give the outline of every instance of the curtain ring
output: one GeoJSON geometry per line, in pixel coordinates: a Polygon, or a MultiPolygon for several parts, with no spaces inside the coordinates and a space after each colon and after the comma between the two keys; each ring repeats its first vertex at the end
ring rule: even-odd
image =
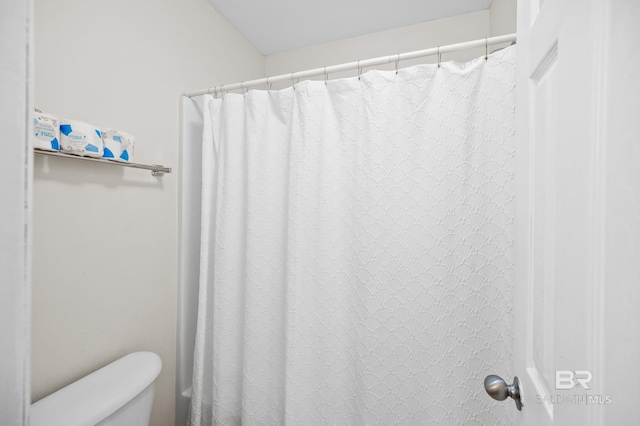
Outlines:
{"type": "Polygon", "coordinates": [[[398,74],[399,62],[400,58],[400,54],[398,52],[397,57],[397,58],[395,62],[395,71],[396,75],[398,74]]]}
{"type": "Polygon", "coordinates": [[[243,84],[244,82],[241,82],[240,85],[241,92],[243,95],[244,97],[245,93],[244,91],[243,84]]]}
{"type": "Polygon", "coordinates": [[[360,80],[361,71],[360,64],[360,60],[357,61],[358,75],[358,80],[360,80]]]}
{"type": "Polygon", "coordinates": [[[327,86],[328,76],[327,72],[326,71],[326,65],[324,68],[324,80],[325,86],[327,86]]]}
{"type": "Polygon", "coordinates": [[[437,47],[438,65],[437,63],[438,68],[440,68],[441,56],[440,50],[440,46],[437,47]]]}
{"type": "Polygon", "coordinates": [[[295,82],[293,77],[294,73],[293,71],[290,76],[292,83],[292,87],[294,91],[295,89],[295,82]]]}
{"type": "Polygon", "coordinates": [[[485,38],[485,60],[488,60],[488,40],[489,39],[485,38]]]}

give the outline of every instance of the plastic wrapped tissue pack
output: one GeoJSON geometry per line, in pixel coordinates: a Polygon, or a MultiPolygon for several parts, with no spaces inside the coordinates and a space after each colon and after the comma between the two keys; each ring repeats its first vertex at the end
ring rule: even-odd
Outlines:
{"type": "Polygon", "coordinates": [[[128,162],[132,161],[135,140],[133,136],[128,133],[121,131],[108,129],[103,131],[104,151],[103,159],[104,158],[112,160],[128,162]]]}
{"type": "Polygon", "coordinates": [[[101,158],[104,153],[102,135],[100,129],[90,124],[81,121],[73,120],[62,120],[60,126],[60,139],[62,151],[72,154],[83,156],[96,157],[101,158]]]}
{"type": "Polygon", "coordinates": [[[46,113],[36,109],[34,115],[34,131],[33,146],[38,149],[53,151],[58,151],[60,148],[60,136],[59,121],[58,117],[52,114],[46,113]]]}

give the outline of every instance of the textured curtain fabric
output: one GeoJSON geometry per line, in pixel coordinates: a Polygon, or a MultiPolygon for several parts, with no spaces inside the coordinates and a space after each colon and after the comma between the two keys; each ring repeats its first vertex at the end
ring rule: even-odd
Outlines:
{"type": "Polygon", "coordinates": [[[196,344],[190,421],[192,425],[511,425],[512,404],[494,402],[483,390],[483,378],[492,373],[511,379],[511,319],[514,249],[514,171],[515,49],[509,48],[465,64],[422,65],[395,71],[369,71],[359,78],[303,82],[285,90],[228,94],[222,99],[206,98],[204,111],[201,264],[196,344]]]}

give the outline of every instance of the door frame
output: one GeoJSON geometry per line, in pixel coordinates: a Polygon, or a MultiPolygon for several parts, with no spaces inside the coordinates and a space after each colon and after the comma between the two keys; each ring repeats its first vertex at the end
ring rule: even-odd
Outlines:
{"type": "Polygon", "coordinates": [[[31,127],[32,93],[32,31],[33,25],[32,0],[3,0],[0,6],[0,55],[2,62],[0,69],[0,107],[0,132],[4,140],[0,157],[0,198],[2,202],[0,209],[0,339],[2,346],[0,353],[0,424],[27,426],[29,419],[30,395],[30,293],[31,271],[31,217],[33,170],[33,153],[29,136],[31,127]]]}

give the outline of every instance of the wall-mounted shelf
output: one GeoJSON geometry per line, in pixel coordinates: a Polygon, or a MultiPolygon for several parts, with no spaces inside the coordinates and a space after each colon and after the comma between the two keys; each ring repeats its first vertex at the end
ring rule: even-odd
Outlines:
{"type": "Polygon", "coordinates": [[[141,169],[150,170],[153,176],[162,176],[166,173],[171,173],[173,169],[160,165],[149,165],[137,163],[113,161],[97,158],[79,156],[68,154],[61,152],[56,152],[37,149],[33,149],[36,154],[48,156],[68,158],[78,160],[95,162],[117,166],[127,167],[141,169]]]}

